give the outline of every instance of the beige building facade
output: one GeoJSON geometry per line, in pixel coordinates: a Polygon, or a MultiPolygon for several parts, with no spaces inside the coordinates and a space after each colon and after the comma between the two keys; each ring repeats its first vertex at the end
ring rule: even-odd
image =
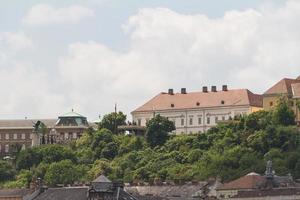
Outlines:
{"type": "Polygon", "coordinates": [[[274,108],[277,104],[279,99],[283,96],[288,98],[293,101],[292,105],[291,105],[296,116],[296,120],[299,124],[300,120],[300,114],[299,109],[297,105],[297,103],[300,99],[300,75],[299,77],[295,79],[289,78],[285,78],[276,83],[263,94],[263,108],[266,110],[270,110],[274,108]]]}
{"type": "Polygon", "coordinates": [[[209,92],[207,87],[203,87],[202,92],[192,92],[188,93],[185,88],[182,88],[180,93],[174,93],[172,89],[169,89],[168,93],[161,93],[132,112],[133,122],[140,126],[146,126],[147,121],[159,114],[159,115],[167,117],[174,122],[176,129],[173,133],[176,134],[188,134],[205,132],[212,127],[216,126],[218,122],[232,119],[236,116],[249,114],[262,109],[262,96],[253,93],[246,89],[241,89],[229,90],[225,84],[219,92],[214,85],[209,92]]]}

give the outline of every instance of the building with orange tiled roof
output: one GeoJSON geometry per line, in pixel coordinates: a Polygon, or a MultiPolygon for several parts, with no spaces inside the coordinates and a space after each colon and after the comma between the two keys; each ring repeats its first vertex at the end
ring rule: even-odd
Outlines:
{"type": "Polygon", "coordinates": [[[225,84],[221,90],[217,90],[216,86],[212,86],[210,92],[207,87],[203,87],[202,92],[187,92],[185,88],[182,88],[180,92],[176,93],[171,89],[166,93],[163,92],[157,95],[143,105],[139,107],[132,112],[133,120],[138,126],[145,126],[147,121],[157,114],[167,117],[174,122],[176,127],[175,134],[184,134],[204,132],[218,123],[218,122],[227,120],[236,116],[248,114],[256,111],[262,109],[262,99],[261,95],[257,95],[246,89],[235,89],[229,90],[225,84]]]}
{"type": "Polygon", "coordinates": [[[260,175],[254,172],[248,174],[244,176],[230,182],[225,183],[216,189],[217,193],[217,199],[233,199],[237,200],[240,199],[257,200],[280,199],[285,200],[300,199],[300,188],[298,183],[294,182],[291,175],[283,176],[277,176],[274,171],[272,167],[272,162],[268,161],[267,163],[265,175],[260,175]]]}
{"type": "Polygon", "coordinates": [[[293,100],[293,109],[296,115],[296,120],[299,124],[300,120],[300,113],[298,108],[297,107],[296,102],[300,100],[300,75],[299,77],[295,79],[289,78],[284,78],[275,84],[270,88],[263,94],[263,108],[266,110],[270,110],[275,107],[278,101],[278,100],[281,96],[285,96],[293,100]]]}

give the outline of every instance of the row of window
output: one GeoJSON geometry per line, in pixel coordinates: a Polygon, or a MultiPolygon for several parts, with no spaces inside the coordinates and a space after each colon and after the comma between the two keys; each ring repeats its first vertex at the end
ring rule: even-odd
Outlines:
{"type": "MultiPolygon", "coordinates": [[[[2,152],[4,150],[5,153],[9,153],[10,149],[10,145],[9,144],[5,144],[5,145],[0,144],[0,152],[2,152]]],[[[25,144],[22,144],[22,150],[26,149],[26,148],[25,144]]]]}
{"type": "MultiPolygon", "coordinates": [[[[220,116],[222,117],[215,116],[215,123],[216,123],[221,120],[221,121],[225,121],[226,120],[226,116],[220,116]]],[[[198,125],[200,125],[204,122],[203,121],[202,117],[198,117],[197,122],[198,125]]],[[[189,125],[194,125],[194,119],[195,118],[191,117],[189,119],[189,125]]],[[[211,117],[206,117],[206,124],[211,124],[211,117]]],[[[185,124],[185,119],[183,118],[181,118],[181,126],[184,126],[185,124]]],[[[176,126],[176,122],[174,119],[173,121],[175,124],[176,126]]]]}
{"type": "Polygon", "coordinates": [[[66,132],[64,133],[60,133],[64,138],[65,140],[72,139],[77,139],[77,138],[79,135],[79,133],[75,132],[71,133],[73,132],[68,132],[70,133],[66,132]]]}
{"type": "MultiPolygon", "coordinates": [[[[224,121],[226,120],[226,116],[220,116],[222,117],[216,116],[215,117],[215,123],[216,123],[221,120],[224,121]]],[[[202,117],[198,117],[197,122],[198,125],[200,125],[204,122],[203,121],[202,117]]],[[[189,125],[194,125],[194,119],[193,117],[189,117],[189,125]]],[[[181,118],[180,124],[181,126],[185,126],[185,118],[181,118]]],[[[206,117],[206,124],[211,124],[211,117],[206,117]]],[[[140,120],[139,118],[137,121],[139,126],[141,126],[142,122],[141,118],[140,120]]],[[[174,123],[176,127],[176,120],[174,119],[171,120],[174,122],[174,123]]],[[[146,119],[146,122],[150,120],[148,119],[146,119]]]]}
{"type": "Polygon", "coordinates": [[[21,139],[25,140],[26,138],[26,134],[24,133],[20,134],[16,133],[12,134],[5,133],[7,134],[0,134],[0,140],[3,139],[7,140],[11,139],[16,139],[14,140],[21,139]],[[13,137],[11,138],[10,139],[10,135],[13,135],[13,137]]]}

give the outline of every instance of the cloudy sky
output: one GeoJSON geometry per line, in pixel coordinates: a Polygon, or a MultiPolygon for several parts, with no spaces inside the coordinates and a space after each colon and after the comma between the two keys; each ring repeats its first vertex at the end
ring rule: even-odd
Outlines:
{"type": "Polygon", "coordinates": [[[47,118],[54,117],[74,109],[92,120],[112,110],[116,101],[119,108],[128,114],[134,109],[156,94],[169,88],[179,91],[181,87],[186,87],[188,91],[196,91],[205,86],[228,84],[230,88],[247,88],[256,93],[261,93],[278,80],[284,77],[295,77],[300,75],[300,0],[292,0],[158,0],[39,0],[0,0],[0,75],[1,79],[0,118],[47,118]]]}

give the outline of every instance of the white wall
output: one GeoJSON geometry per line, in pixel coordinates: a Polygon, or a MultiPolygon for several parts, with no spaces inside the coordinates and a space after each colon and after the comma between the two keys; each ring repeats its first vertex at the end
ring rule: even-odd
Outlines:
{"type": "Polygon", "coordinates": [[[142,126],[146,126],[146,121],[151,119],[155,115],[159,114],[162,116],[168,117],[170,120],[175,122],[176,129],[173,134],[184,134],[197,133],[206,131],[217,124],[216,117],[219,121],[224,119],[228,121],[229,117],[234,118],[234,116],[242,114],[250,114],[251,110],[250,106],[232,106],[230,107],[219,107],[209,108],[187,109],[176,110],[158,111],[142,112],[132,113],[133,121],[142,126]],[[198,123],[199,118],[201,119],[201,123],[198,123]],[[210,123],[207,122],[209,117],[210,123]],[[192,120],[192,124],[190,124],[190,120],[192,120]],[[181,123],[183,119],[183,124],[181,123]]]}

